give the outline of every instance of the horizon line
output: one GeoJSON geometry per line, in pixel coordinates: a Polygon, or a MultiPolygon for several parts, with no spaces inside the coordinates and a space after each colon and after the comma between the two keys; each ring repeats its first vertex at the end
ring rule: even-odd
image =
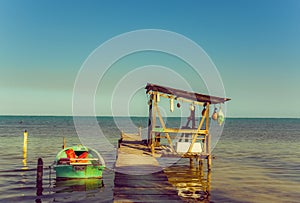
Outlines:
{"type": "MultiPolygon", "coordinates": [[[[68,115],[50,115],[52,114],[46,115],[39,115],[35,114],[31,115],[19,114],[2,114],[4,115],[0,115],[1,116],[14,117],[12,116],[27,117],[31,117],[29,116],[38,117],[93,117],[95,116],[87,115],[78,116],[68,115]]],[[[256,117],[250,116],[229,116],[225,118],[232,118],[249,119],[255,118],[260,119],[268,119],[266,118],[275,119],[300,119],[300,117],[281,117],[275,116],[277,117],[265,116],[260,116],[256,117]]],[[[96,117],[126,117],[147,118],[148,116],[135,115],[131,116],[117,115],[119,116],[105,115],[96,115],[96,117]]],[[[180,118],[180,116],[169,116],[167,117],[174,118],[180,118]]],[[[187,115],[186,117],[188,117],[187,115]]]]}

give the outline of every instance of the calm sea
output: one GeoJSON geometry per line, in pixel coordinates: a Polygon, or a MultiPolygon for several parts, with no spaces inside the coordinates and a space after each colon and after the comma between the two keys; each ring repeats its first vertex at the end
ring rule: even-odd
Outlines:
{"type": "MultiPolygon", "coordinates": [[[[227,119],[222,136],[213,151],[214,158],[212,172],[208,174],[195,167],[190,169],[188,160],[181,160],[176,164],[166,169],[166,173],[170,181],[177,189],[184,202],[300,202],[300,119],[227,119]]],[[[54,171],[48,168],[52,163],[57,152],[61,149],[64,137],[66,137],[68,147],[80,143],[71,117],[7,116],[0,116],[0,202],[113,202],[114,171],[109,169],[104,171],[103,180],[60,181],[56,183],[54,171]],[[39,157],[43,158],[44,164],[44,171],[42,195],[37,196],[36,179],[36,164],[39,157]],[[26,161],[23,156],[23,132],[26,128],[29,134],[26,161]]],[[[111,117],[98,117],[98,122],[103,132],[112,145],[117,146],[117,141],[121,133],[111,117]]],[[[133,123],[144,128],[147,126],[147,118],[132,118],[133,123]]],[[[177,122],[175,118],[169,122],[177,122]]],[[[114,156],[107,162],[114,160],[114,156]]],[[[124,129],[133,131],[137,129],[124,129]]]]}

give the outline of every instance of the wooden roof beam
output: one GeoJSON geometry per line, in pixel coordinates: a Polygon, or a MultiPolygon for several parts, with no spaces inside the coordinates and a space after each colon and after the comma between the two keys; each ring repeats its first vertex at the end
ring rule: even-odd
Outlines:
{"type": "Polygon", "coordinates": [[[202,102],[206,103],[215,104],[219,103],[223,103],[230,100],[230,98],[224,98],[213,96],[201,94],[200,93],[190,92],[173,88],[162,86],[161,86],[154,84],[148,83],[145,88],[147,93],[151,91],[155,91],[166,94],[173,95],[176,97],[180,97],[194,101],[202,102]]]}

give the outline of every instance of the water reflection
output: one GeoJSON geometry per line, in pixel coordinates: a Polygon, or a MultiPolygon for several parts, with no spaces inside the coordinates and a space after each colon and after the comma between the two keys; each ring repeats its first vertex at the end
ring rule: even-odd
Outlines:
{"type": "Polygon", "coordinates": [[[169,181],[178,191],[178,195],[185,201],[210,202],[210,188],[211,172],[205,172],[203,168],[204,167],[198,167],[190,168],[190,166],[186,165],[174,165],[164,170],[167,176],[169,181]]]}
{"type": "Polygon", "coordinates": [[[55,192],[58,193],[73,192],[80,191],[84,191],[95,190],[100,189],[104,187],[103,180],[101,179],[69,179],[67,180],[56,180],[54,187],[55,192]]]}

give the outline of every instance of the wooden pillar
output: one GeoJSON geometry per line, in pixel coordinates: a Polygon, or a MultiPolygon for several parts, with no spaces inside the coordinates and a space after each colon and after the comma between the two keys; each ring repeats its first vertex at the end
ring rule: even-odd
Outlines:
{"type": "Polygon", "coordinates": [[[157,99],[156,95],[152,95],[153,101],[152,100],[151,105],[153,102],[154,108],[153,108],[152,104],[151,107],[152,111],[151,124],[151,151],[153,156],[155,153],[154,140],[155,136],[155,132],[153,132],[153,128],[155,128],[156,124],[156,108],[155,108],[157,104],[157,100],[155,99],[157,99]]]}
{"type": "Polygon", "coordinates": [[[193,157],[188,158],[190,159],[190,168],[193,168],[194,166],[194,164],[193,157]]]}
{"type": "Polygon", "coordinates": [[[195,114],[195,106],[191,111],[191,115],[192,125],[192,129],[195,129],[196,125],[195,114]]]}
{"type": "Polygon", "coordinates": [[[208,155],[207,160],[207,167],[209,172],[211,169],[212,159],[210,146],[211,142],[210,144],[211,140],[211,137],[209,133],[207,136],[207,151],[208,155]]]}
{"type": "Polygon", "coordinates": [[[210,107],[209,109],[210,105],[211,104],[207,103],[206,108],[206,115],[205,113],[206,119],[206,127],[205,125],[206,130],[209,130],[209,117],[210,111],[209,113],[210,109],[210,107]]]}
{"type": "Polygon", "coordinates": [[[149,110],[148,125],[148,133],[147,144],[150,145],[151,145],[152,135],[152,102],[153,96],[151,93],[149,103],[149,110]]]}
{"type": "MultiPolygon", "coordinates": [[[[158,107],[156,101],[154,104],[154,111],[155,115],[156,115],[156,111],[161,125],[163,129],[166,129],[166,126],[164,122],[161,114],[158,107]]],[[[165,132],[166,137],[170,146],[172,152],[175,152],[172,142],[172,141],[168,132],[165,132]]],[[[154,117],[156,118],[156,116],[154,117]]]]}
{"type": "Polygon", "coordinates": [[[27,130],[24,131],[23,146],[23,165],[25,169],[27,166],[27,146],[28,138],[28,134],[27,130]]]}
{"type": "Polygon", "coordinates": [[[211,151],[210,144],[211,146],[211,135],[209,133],[209,109],[210,105],[208,102],[206,105],[206,111],[207,111],[205,115],[206,117],[206,124],[205,129],[208,131],[207,140],[206,139],[207,144],[206,148],[208,156],[207,157],[207,168],[209,172],[211,169],[212,160],[211,151]]]}
{"type": "Polygon", "coordinates": [[[200,171],[203,171],[203,160],[201,158],[199,161],[199,167],[200,171]]]}
{"type": "MultiPolygon", "coordinates": [[[[200,131],[204,122],[207,117],[208,112],[209,114],[208,109],[206,109],[204,115],[204,117],[203,115],[198,126],[197,130],[200,131]]],[[[198,132],[197,134],[193,134],[195,135],[193,136],[191,144],[187,152],[191,152],[192,149],[195,142],[196,142],[198,136],[198,132]]]]}
{"type": "MultiPolygon", "coordinates": [[[[196,162],[195,164],[197,167],[197,163],[199,163],[200,162],[200,158],[197,154],[196,158],[196,162]]],[[[199,165],[198,164],[198,166],[199,166],[199,165]]]]}
{"type": "Polygon", "coordinates": [[[38,158],[37,167],[36,185],[37,190],[36,194],[37,196],[41,196],[43,191],[42,183],[43,177],[43,162],[42,158],[38,158]]]}

